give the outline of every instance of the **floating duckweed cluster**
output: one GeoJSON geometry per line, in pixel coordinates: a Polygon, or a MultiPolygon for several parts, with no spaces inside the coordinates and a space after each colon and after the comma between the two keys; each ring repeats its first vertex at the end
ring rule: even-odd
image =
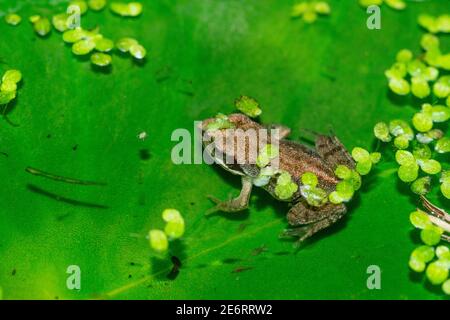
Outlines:
{"type": "Polygon", "coordinates": [[[266,144],[260,151],[256,160],[256,164],[260,169],[259,175],[253,180],[253,185],[260,187],[266,186],[275,175],[279,174],[277,181],[277,185],[275,191],[276,195],[281,199],[285,200],[290,199],[297,190],[299,186],[293,186],[294,183],[290,174],[289,173],[278,169],[274,169],[272,165],[272,160],[276,159],[279,155],[279,147],[271,144],[266,144]]]}
{"type": "Polygon", "coordinates": [[[120,38],[116,43],[116,48],[123,53],[129,53],[136,59],[141,60],[145,58],[146,54],[146,50],[136,39],[130,38],[120,38]]]}
{"type": "Polygon", "coordinates": [[[316,21],[319,15],[328,15],[331,13],[331,9],[328,3],[324,1],[314,1],[310,2],[304,1],[293,6],[291,16],[294,18],[302,18],[304,22],[308,23],[312,23],[316,21]]]}
{"type": "Polygon", "coordinates": [[[310,172],[305,172],[301,177],[301,181],[300,192],[309,205],[316,207],[320,207],[328,201],[328,195],[326,191],[318,186],[319,182],[317,177],[314,173],[310,172]]]}
{"type": "Polygon", "coordinates": [[[21,16],[15,13],[10,13],[5,16],[5,22],[10,25],[15,26],[16,26],[20,24],[22,20],[21,16]]]}
{"type": "Polygon", "coordinates": [[[149,241],[151,248],[157,252],[162,253],[167,251],[169,247],[169,241],[181,238],[184,234],[185,230],[185,223],[183,218],[179,211],[175,209],[165,209],[162,214],[162,219],[166,222],[165,226],[164,231],[158,229],[154,229],[150,230],[148,235],[149,241]]]}
{"type": "Polygon", "coordinates": [[[369,174],[375,164],[377,164],[381,159],[381,154],[377,152],[370,153],[366,150],[360,147],[354,147],[351,153],[356,163],[356,169],[352,169],[344,165],[338,165],[333,173],[341,180],[336,186],[336,190],[332,192],[328,195],[328,198],[331,203],[338,204],[344,202],[349,202],[353,197],[355,192],[360,189],[362,182],[361,176],[369,174]]]}
{"type": "Polygon", "coordinates": [[[396,10],[402,10],[406,8],[406,3],[402,0],[359,0],[360,5],[364,7],[368,7],[374,5],[375,5],[379,6],[383,4],[383,2],[387,4],[390,7],[396,10]]]}
{"type": "Polygon", "coordinates": [[[114,13],[123,17],[135,17],[139,16],[142,12],[143,11],[143,7],[141,3],[137,2],[123,3],[125,2],[112,2],[110,5],[110,10],[114,13]]]}
{"type": "MultiPolygon", "coordinates": [[[[442,235],[446,232],[450,232],[450,225],[447,223],[438,222],[441,226],[436,225],[436,218],[430,216],[425,212],[418,209],[410,214],[410,220],[413,225],[420,230],[420,238],[424,244],[414,249],[410,257],[409,264],[410,268],[416,272],[424,272],[428,280],[434,285],[441,285],[442,289],[446,294],[450,295],[450,279],[448,279],[450,267],[450,251],[447,246],[439,245],[442,235]],[[441,227],[442,225],[447,228],[445,230],[441,227]]],[[[449,218],[448,214],[444,213],[447,217],[448,220],[449,218]]]]}
{"type": "Polygon", "coordinates": [[[418,21],[419,25],[425,29],[429,32],[434,34],[437,33],[450,33],[450,15],[446,14],[436,17],[427,14],[423,14],[419,16],[418,21]]]}
{"type": "Polygon", "coordinates": [[[68,30],[63,33],[63,41],[67,43],[72,44],[72,52],[74,55],[81,56],[89,54],[94,51],[97,51],[91,57],[91,62],[96,65],[101,67],[108,66],[112,61],[112,57],[107,53],[113,50],[114,46],[113,41],[105,37],[99,33],[98,29],[93,30],[89,31],[81,28],[75,28],[77,29],[68,30]]]}
{"type": "MultiPolygon", "coordinates": [[[[28,20],[32,23],[35,33],[41,37],[49,35],[53,26],[55,30],[63,34],[63,38],[64,42],[72,44],[72,50],[73,54],[80,56],[91,54],[90,60],[92,64],[101,67],[108,67],[112,62],[112,58],[111,53],[117,45],[118,51],[130,53],[137,60],[142,60],[146,57],[147,53],[146,49],[137,40],[130,38],[123,38],[117,41],[117,43],[99,33],[99,29],[87,30],[81,28],[79,18],[76,14],[82,15],[86,14],[88,10],[99,11],[103,10],[107,4],[107,0],[74,0],[69,3],[66,12],[59,13],[52,16],[50,21],[47,17],[43,17],[39,15],[31,15],[28,20]]],[[[123,3],[121,2],[113,2],[110,7],[112,11],[123,16],[130,16],[135,17],[140,15],[143,9],[143,5],[138,2],[123,3]]],[[[12,13],[5,16],[5,20],[8,24],[17,25],[21,22],[21,18],[18,14],[12,13]]]]}
{"type": "MultiPolygon", "coordinates": [[[[329,201],[334,204],[339,204],[345,202],[349,202],[353,197],[355,192],[360,189],[362,181],[360,173],[356,170],[351,169],[344,165],[338,165],[335,170],[335,174],[341,181],[338,182],[335,190],[328,194],[326,191],[318,186],[319,182],[317,176],[311,172],[307,172],[302,175],[301,180],[300,192],[310,206],[320,207],[329,201]]],[[[356,149],[357,158],[359,158],[361,150],[367,151],[361,148],[355,148],[356,149]]],[[[379,157],[376,156],[377,160],[375,163],[379,161],[379,157]]]]}
{"type": "Polygon", "coordinates": [[[253,185],[260,187],[265,186],[269,183],[271,179],[276,174],[281,172],[273,168],[271,164],[271,161],[279,156],[279,148],[271,144],[266,144],[261,150],[256,160],[256,164],[260,169],[259,175],[253,180],[253,185]]]}
{"type": "Polygon", "coordinates": [[[420,41],[423,52],[416,59],[410,50],[404,49],[398,52],[396,56],[396,61],[385,74],[389,81],[389,88],[396,94],[404,96],[410,94],[419,99],[427,99],[434,104],[422,103],[421,110],[413,115],[411,120],[412,126],[403,120],[393,120],[388,123],[380,122],[376,124],[373,131],[376,138],[385,143],[392,142],[396,149],[395,159],[399,166],[397,173],[400,180],[409,184],[412,192],[421,196],[424,206],[431,212],[430,214],[418,209],[410,214],[410,220],[413,225],[420,230],[420,237],[424,245],[417,247],[410,256],[409,265],[414,272],[424,272],[428,280],[434,285],[441,285],[444,292],[450,295],[450,279],[448,279],[450,264],[449,247],[440,245],[441,239],[450,242],[450,236],[444,233],[450,233],[450,215],[433,205],[424,197],[432,190],[433,182],[438,180],[440,184],[440,191],[444,197],[450,199],[450,171],[443,170],[441,163],[433,158],[437,155],[450,152],[450,138],[444,136],[444,132],[439,127],[445,128],[450,116],[450,77],[447,72],[450,68],[450,54],[441,51],[439,38],[435,34],[450,32],[450,16],[444,15],[436,18],[426,15],[421,15],[418,20],[420,26],[430,32],[423,35],[420,41]]]}
{"type": "MultiPolygon", "coordinates": [[[[440,73],[450,70],[450,53],[442,54],[439,44],[439,38],[433,34],[426,34],[422,36],[421,45],[425,52],[417,58],[413,58],[412,52],[408,49],[404,49],[398,52],[396,58],[396,62],[392,65],[390,69],[386,70],[385,74],[389,81],[389,87],[395,94],[403,96],[407,95],[411,92],[416,98],[423,99],[427,97],[432,93],[438,99],[446,99],[450,93],[450,76],[444,74],[439,77],[440,73]]],[[[450,103],[449,98],[446,104],[450,103]]]]}
{"type": "MultiPolygon", "coordinates": [[[[301,177],[300,193],[310,206],[320,207],[329,201],[334,204],[339,204],[345,202],[349,202],[353,197],[355,192],[361,188],[361,173],[357,170],[351,169],[344,165],[338,165],[335,170],[335,174],[341,181],[338,182],[335,190],[328,194],[324,189],[320,188],[317,176],[312,172],[306,172],[301,177]]],[[[372,165],[379,162],[382,154],[376,153],[370,153],[366,150],[358,147],[353,149],[353,153],[356,163],[362,163],[361,167],[363,174],[368,174],[372,168],[372,165]]],[[[297,190],[288,173],[283,172],[278,178],[275,192],[280,199],[290,199],[297,190]]]]}
{"type": "Polygon", "coordinates": [[[356,162],[356,171],[361,175],[366,175],[371,171],[372,167],[372,165],[378,163],[381,158],[381,154],[377,152],[371,153],[364,149],[359,147],[355,147],[352,151],[352,156],[353,158],[356,162]]]}
{"type": "Polygon", "coordinates": [[[288,172],[284,171],[282,171],[278,177],[275,189],[275,193],[279,199],[284,200],[286,200],[291,199],[298,189],[298,185],[294,182],[291,176],[288,172]]]}
{"type": "MultiPolygon", "coordinates": [[[[398,172],[398,176],[402,182],[412,183],[411,190],[417,194],[423,195],[429,192],[431,188],[431,177],[419,177],[420,171],[427,175],[437,175],[442,171],[442,167],[439,161],[432,159],[433,155],[433,151],[438,154],[446,153],[450,152],[450,138],[443,136],[443,132],[439,129],[433,129],[434,123],[447,122],[450,118],[450,108],[440,105],[423,104],[422,110],[414,115],[412,119],[413,129],[406,121],[400,120],[394,120],[390,121],[389,126],[383,122],[377,123],[374,128],[374,134],[380,141],[387,142],[391,142],[394,135],[394,145],[397,149],[395,156],[396,161],[399,165],[398,172]],[[414,129],[418,132],[416,135],[414,129]],[[432,143],[435,143],[432,149],[432,143]]],[[[445,197],[450,198],[449,192],[443,193],[445,197]]],[[[443,188],[446,192],[449,185],[446,184],[443,188]]],[[[441,178],[440,182],[447,181],[441,178]]]]}
{"type": "Polygon", "coordinates": [[[331,203],[338,204],[344,202],[348,202],[352,199],[355,192],[360,189],[362,183],[361,176],[358,171],[351,169],[344,165],[338,165],[335,170],[335,174],[338,178],[342,180],[336,185],[336,190],[330,193],[328,197],[331,203]]]}
{"type": "Polygon", "coordinates": [[[250,117],[254,118],[258,116],[262,113],[262,111],[259,106],[259,103],[254,99],[250,97],[246,96],[241,96],[240,98],[236,99],[235,104],[236,108],[243,113],[250,117]]]}
{"type": "Polygon", "coordinates": [[[4,74],[1,80],[0,89],[0,106],[6,105],[16,98],[17,92],[17,84],[22,80],[22,75],[20,71],[16,70],[7,70],[4,74]]]}
{"type": "MultiPolygon", "coordinates": [[[[405,150],[398,150],[395,156],[397,162],[400,166],[398,170],[398,175],[400,179],[404,182],[411,182],[415,181],[418,177],[419,173],[419,167],[425,174],[434,175],[438,174],[442,170],[441,166],[439,162],[433,159],[428,158],[428,156],[419,158],[415,158],[415,154],[405,150]]],[[[419,185],[420,185],[424,182],[420,182],[419,185]]]]}

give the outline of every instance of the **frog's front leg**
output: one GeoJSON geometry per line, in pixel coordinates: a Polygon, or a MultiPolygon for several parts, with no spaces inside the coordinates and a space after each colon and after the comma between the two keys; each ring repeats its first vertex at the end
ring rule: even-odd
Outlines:
{"type": "Polygon", "coordinates": [[[342,218],[346,214],[347,210],[344,204],[336,204],[328,203],[318,208],[314,208],[301,201],[291,208],[287,215],[288,221],[292,226],[300,226],[290,229],[286,229],[281,236],[286,237],[298,237],[297,246],[302,242],[316,233],[330,226],[342,218]]]}
{"type": "Polygon", "coordinates": [[[231,199],[227,201],[222,201],[210,195],[207,197],[211,200],[217,205],[206,212],[207,215],[218,211],[231,212],[235,212],[244,210],[248,208],[253,183],[251,177],[243,176],[242,179],[242,188],[240,193],[238,197],[231,199]]]}

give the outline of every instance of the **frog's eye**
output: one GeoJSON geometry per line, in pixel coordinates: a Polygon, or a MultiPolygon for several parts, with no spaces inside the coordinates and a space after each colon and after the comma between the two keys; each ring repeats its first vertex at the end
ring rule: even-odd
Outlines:
{"type": "Polygon", "coordinates": [[[242,171],[248,176],[253,177],[258,177],[260,173],[260,169],[257,167],[258,166],[245,164],[240,166],[242,171]]]}

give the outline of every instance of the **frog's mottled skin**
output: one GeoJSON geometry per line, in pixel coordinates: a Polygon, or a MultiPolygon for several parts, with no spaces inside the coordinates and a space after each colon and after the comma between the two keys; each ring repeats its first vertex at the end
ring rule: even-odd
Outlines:
{"type": "MultiPolygon", "coordinates": [[[[300,178],[304,172],[313,172],[318,178],[320,187],[329,192],[334,191],[339,179],[334,175],[334,170],[339,163],[351,168],[355,168],[355,163],[346,149],[335,136],[317,135],[314,149],[302,144],[284,139],[289,135],[291,129],[280,126],[270,126],[280,129],[279,152],[279,168],[290,173],[294,181],[301,187],[300,178]]],[[[288,236],[299,236],[299,243],[317,232],[329,226],[344,216],[346,212],[346,208],[344,204],[337,205],[328,203],[320,207],[313,207],[309,206],[298,191],[288,200],[292,205],[287,215],[288,222],[295,228],[287,229],[284,234],[288,236]]],[[[221,201],[213,197],[209,197],[218,205],[210,211],[221,211],[232,212],[247,209],[254,179],[259,175],[260,168],[250,161],[240,164],[231,164],[220,163],[227,171],[241,176],[243,186],[239,197],[226,201],[221,201]]],[[[242,114],[233,114],[228,116],[229,121],[234,124],[234,129],[241,129],[245,131],[249,129],[255,129],[257,133],[263,126],[242,114]]],[[[256,135],[256,139],[239,144],[232,156],[240,155],[248,157],[248,150],[251,150],[250,144],[258,145],[271,143],[270,137],[256,135]]],[[[202,122],[202,129],[204,134],[214,140],[220,132],[206,130],[207,125],[216,119],[207,119],[202,122]]],[[[278,198],[275,193],[276,177],[273,177],[267,185],[263,187],[275,198],[281,201],[287,201],[278,198]]],[[[227,139],[237,139],[230,135],[227,139]]],[[[231,155],[224,150],[224,154],[231,155]]]]}

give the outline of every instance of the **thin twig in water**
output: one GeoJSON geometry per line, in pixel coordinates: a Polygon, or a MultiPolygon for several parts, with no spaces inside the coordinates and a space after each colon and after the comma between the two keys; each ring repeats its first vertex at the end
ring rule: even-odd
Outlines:
{"type": "Polygon", "coordinates": [[[27,188],[31,191],[41,195],[45,196],[54,200],[76,206],[80,206],[89,208],[104,209],[108,209],[109,207],[105,205],[87,202],[73,199],[62,196],[59,195],[45,190],[33,185],[28,185],[27,188]]]}
{"type": "Polygon", "coordinates": [[[105,183],[86,181],[70,178],[54,175],[34,168],[28,167],[24,170],[27,172],[34,175],[43,177],[57,181],[73,184],[84,185],[99,185],[103,186],[106,185],[105,183]]]}

